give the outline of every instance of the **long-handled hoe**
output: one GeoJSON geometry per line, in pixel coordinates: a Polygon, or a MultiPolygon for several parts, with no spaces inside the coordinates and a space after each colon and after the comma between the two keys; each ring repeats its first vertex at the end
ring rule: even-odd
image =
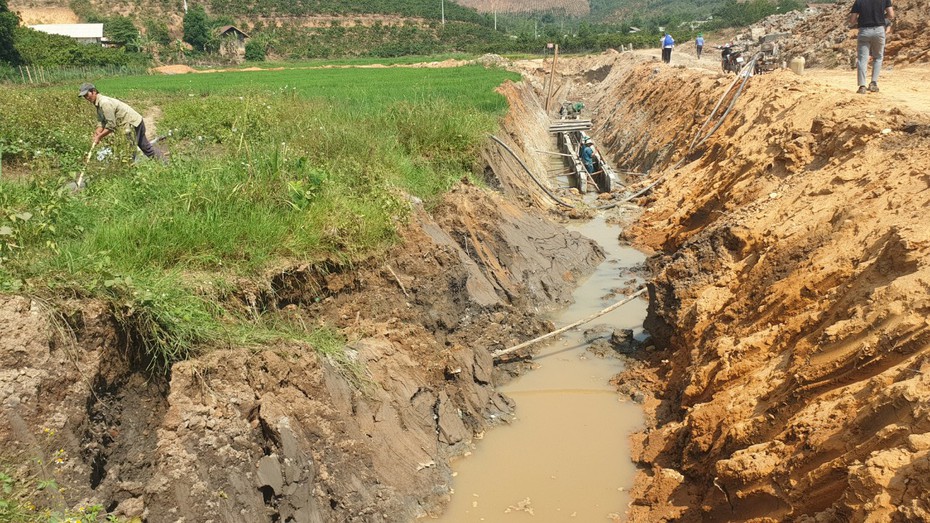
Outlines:
{"type": "Polygon", "coordinates": [[[71,182],[65,186],[73,193],[75,193],[83,189],[86,185],[84,181],[84,176],[91,157],[96,144],[93,142],[85,158],[83,165],[75,182],[71,182]]]}

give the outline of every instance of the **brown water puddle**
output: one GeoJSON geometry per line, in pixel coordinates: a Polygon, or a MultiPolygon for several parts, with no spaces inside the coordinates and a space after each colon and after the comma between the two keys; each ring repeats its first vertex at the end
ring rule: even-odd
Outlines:
{"type": "MultiPolygon", "coordinates": [[[[623,368],[618,359],[597,357],[587,350],[581,331],[599,325],[632,329],[639,335],[646,312],[646,302],[636,300],[576,330],[540,350],[534,359],[538,368],[500,389],[516,401],[518,422],[491,430],[470,455],[454,463],[453,497],[447,510],[438,520],[446,523],[531,521],[535,523],[621,521],[626,508],[635,467],[629,458],[628,435],[640,427],[642,414],[640,406],[621,399],[608,381],[623,368]]],[[[551,318],[556,326],[566,325],[591,315],[623,298],[611,292],[632,278],[625,270],[644,261],[645,256],[636,250],[619,246],[617,240],[618,229],[597,219],[572,229],[599,242],[607,253],[607,260],[574,292],[575,305],[551,318]]]]}

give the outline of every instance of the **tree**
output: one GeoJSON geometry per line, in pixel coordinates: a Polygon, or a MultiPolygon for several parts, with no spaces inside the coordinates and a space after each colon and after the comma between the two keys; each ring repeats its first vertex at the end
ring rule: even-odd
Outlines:
{"type": "Polygon", "coordinates": [[[9,10],[6,0],[0,0],[0,62],[6,62],[13,65],[19,64],[22,60],[20,55],[14,44],[14,35],[20,21],[17,14],[9,10]]]}
{"type": "Polygon", "coordinates": [[[145,21],[144,25],[147,36],[152,40],[162,46],[167,46],[171,44],[172,40],[167,24],[163,21],[151,19],[145,21]]]}
{"type": "Polygon", "coordinates": [[[140,34],[130,18],[123,16],[115,16],[104,21],[105,34],[112,42],[129,47],[129,48],[136,47],[140,34]]]}
{"type": "Polygon", "coordinates": [[[205,52],[211,40],[209,18],[202,6],[198,5],[190,8],[183,18],[183,36],[184,40],[195,48],[205,52]]]}

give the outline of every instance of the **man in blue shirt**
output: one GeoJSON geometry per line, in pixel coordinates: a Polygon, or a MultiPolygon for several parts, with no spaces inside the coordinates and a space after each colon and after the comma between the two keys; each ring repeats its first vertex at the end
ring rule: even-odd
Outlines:
{"type": "Polygon", "coordinates": [[[672,49],[674,45],[674,40],[670,34],[666,33],[663,39],[662,44],[662,58],[665,63],[670,63],[672,49]]]}
{"type": "Polygon", "coordinates": [[[863,94],[879,91],[877,83],[882,64],[886,35],[886,27],[890,26],[894,13],[891,0],[855,0],[850,15],[850,26],[859,28],[857,41],[858,55],[857,67],[858,93],[863,94]],[[870,54],[873,60],[871,82],[866,88],[866,79],[868,68],[868,61],[870,54]]]}
{"type": "Polygon", "coordinates": [[[594,173],[593,154],[594,154],[592,141],[590,139],[586,139],[582,147],[581,152],[581,159],[588,173],[594,173]]]}
{"type": "Polygon", "coordinates": [[[699,33],[697,37],[695,42],[696,46],[696,51],[697,59],[700,60],[704,44],[704,39],[702,33],[699,33]]]}

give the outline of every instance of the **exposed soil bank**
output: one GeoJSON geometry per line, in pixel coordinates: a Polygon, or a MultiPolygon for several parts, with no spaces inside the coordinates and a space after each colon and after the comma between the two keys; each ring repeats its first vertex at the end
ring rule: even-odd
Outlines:
{"type": "Polygon", "coordinates": [[[446,461],[494,420],[511,415],[511,403],[494,391],[490,351],[521,341],[547,329],[537,313],[568,303],[575,279],[591,271],[604,257],[597,245],[487,192],[463,184],[431,215],[417,210],[400,246],[381,259],[349,272],[339,267],[294,267],[269,276],[265,285],[227,298],[246,306],[287,311],[310,324],[320,320],[339,326],[351,340],[352,354],[366,372],[360,383],[300,344],[254,347],[223,347],[175,366],[165,378],[150,375],[129,334],[120,332],[103,306],[92,302],[65,303],[63,316],[48,314],[43,304],[18,296],[0,296],[0,439],[4,463],[19,468],[18,475],[54,476],[62,490],[48,493],[51,502],[63,507],[96,502],[123,516],[143,516],[146,521],[409,521],[440,503],[451,475],[446,461]],[[35,471],[36,458],[50,466],[35,471]]]}
{"type": "MultiPolygon", "coordinates": [[[[587,521],[622,521],[635,472],[626,437],[642,428],[642,409],[628,397],[620,399],[610,381],[624,366],[619,355],[638,350],[633,331],[640,335],[647,308],[645,299],[633,301],[577,329],[568,330],[553,341],[541,342],[535,347],[532,370],[497,389],[515,401],[517,421],[488,431],[467,457],[456,460],[450,504],[436,521],[451,523],[475,522],[510,523],[530,514],[538,522],[587,521]]],[[[644,255],[630,247],[621,247],[616,240],[619,228],[606,225],[603,218],[569,226],[600,244],[608,256],[575,291],[573,305],[548,315],[558,328],[591,316],[642,285],[644,255]]]]}
{"type": "Polygon", "coordinates": [[[724,125],[705,145],[686,158],[682,155],[731,79],[706,71],[635,62],[624,55],[617,60],[598,93],[600,137],[622,165],[665,177],[629,238],[658,252],[652,263],[656,272],[647,324],[659,349],[643,353],[644,367],[630,371],[624,379],[653,381],[655,399],[647,401],[654,423],[633,444],[643,471],[629,515],[633,521],[909,521],[930,519],[930,293],[930,230],[925,219],[930,202],[930,118],[879,96],[860,96],[781,71],[752,79],[724,125]]]}

